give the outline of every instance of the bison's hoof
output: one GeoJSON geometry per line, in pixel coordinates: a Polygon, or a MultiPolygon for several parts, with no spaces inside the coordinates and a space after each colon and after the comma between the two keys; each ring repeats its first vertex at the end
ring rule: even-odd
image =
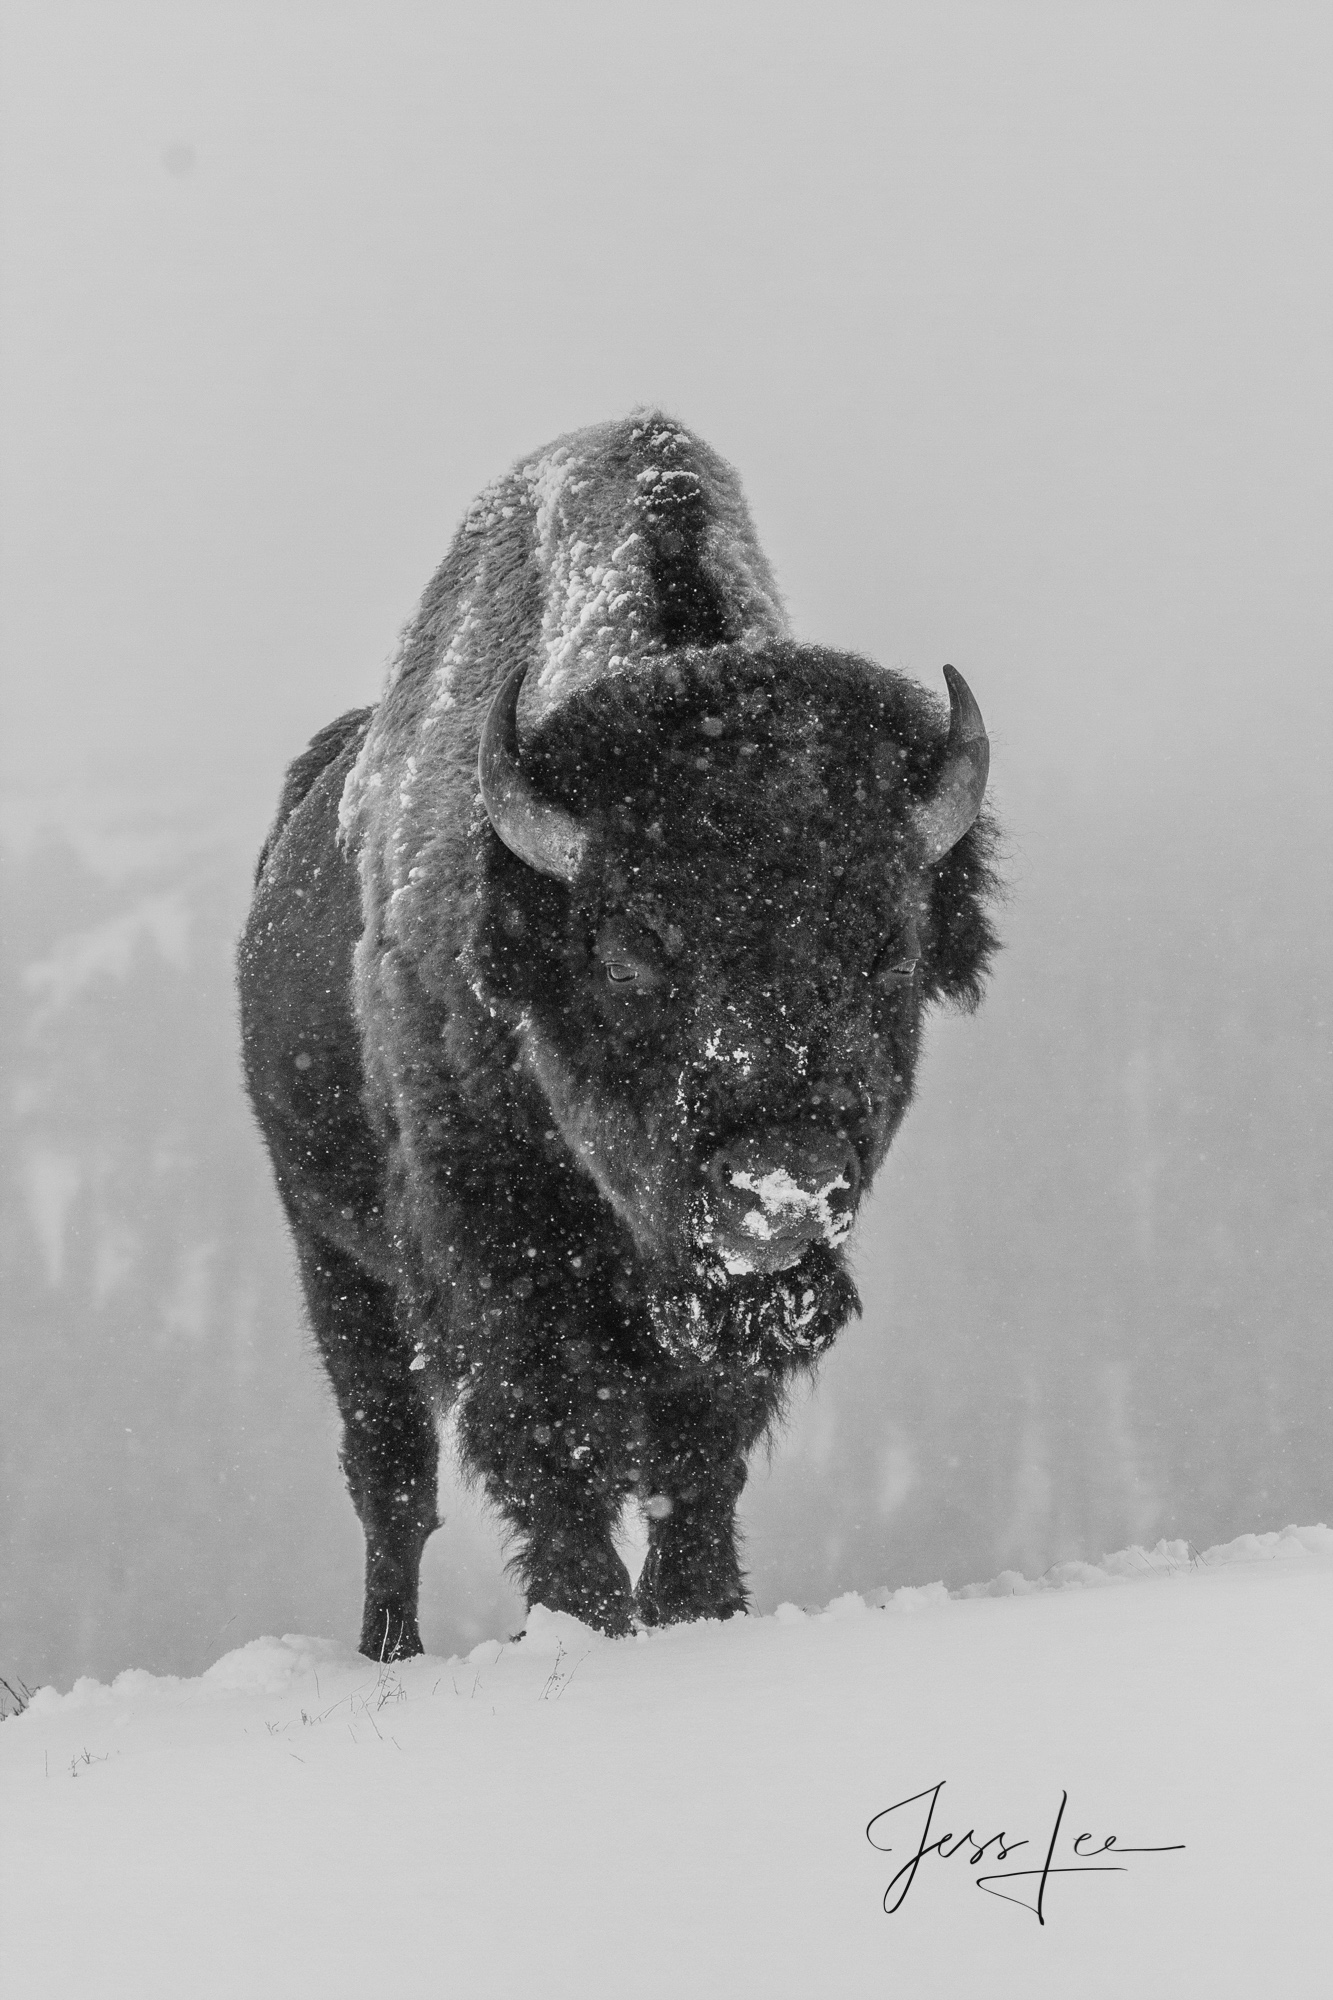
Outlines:
{"type": "Polygon", "coordinates": [[[562,1612],[608,1637],[628,1637],[634,1630],[633,1606],[628,1599],[611,1603],[601,1602],[590,1604],[584,1601],[553,1603],[549,1597],[538,1596],[531,1602],[544,1604],[548,1609],[562,1612]]]}
{"type": "Polygon", "coordinates": [[[549,1549],[535,1551],[527,1570],[525,1595],[528,1608],[539,1604],[554,1612],[564,1613],[611,1637],[627,1636],[632,1630],[634,1605],[628,1573],[613,1548],[596,1546],[579,1552],[573,1561],[568,1559],[569,1550],[562,1550],[563,1560],[557,1559],[549,1549]]]}
{"type": "Polygon", "coordinates": [[[722,1586],[711,1592],[699,1586],[697,1580],[682,1579],[677,1588],[672,1589],[666,1580],[650,1575],[646,1565],[636,1596],[635,1609],[642,1624],[649,1627],[706,1619],[723,1620],[748,1613],[748,1596],[742,1587],[732,1584],[722,1586]]]}
{"type": "Polygon", "coordinates": [[[358,1650],[372,1660],[383,1662],[403,1660],[422,1654],[424,1650],[415,1615],[382,1609],[366,1610],[358,1650]]]}
{"type": "Polygon", "coordinates": [[[532,1590],[527,1597],[528,1607],[540,1604],[549,1610],[565,1614],[609,1637],[627,1637],[633,1630],[633,1601],[627,1589],[617,1593],[602,1593],[579,1588],[557,1589],[548,1585],[532,1590]]]}
{"type": "Polygon", "coordinates": [[[705,1604],[689,1603],[666,1606],[659,1603],[639,1604],[638,1616],[643,1626],[650,1628],[679,1623],[697,1622],[701,1620],[725,1620],[733,1617],[746,1615],[748,1608],[744,1602],[730,1602],[719,1604],[705,1604]]]}

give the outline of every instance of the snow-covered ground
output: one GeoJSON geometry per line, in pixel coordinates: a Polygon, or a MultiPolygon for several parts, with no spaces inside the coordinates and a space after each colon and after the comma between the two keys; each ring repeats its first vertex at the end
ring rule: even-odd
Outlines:
{"type": "Polygon", "coordinates": [[[1322,1527],[1247,1537],[1201,1555],[1181,1541],[1057,1570],[1035,1585],[1011,1574],[951,1597],[941,1585],[612,1641],[539,1609],[521,1641],[380,1669],[334,1641],[295,1637],[252,1641],[192,1681],[126,1671],[109,1687],[84,1679],[64,1696],[46,1688],[1,1728],[0,1985],[15,2000],[226,2000],[481,1992],[494,1996],[967,1994],[1184,2000],[1329,1991],[1327,1836],[1333,1779],[1333,1530],[1322,1527]]]}

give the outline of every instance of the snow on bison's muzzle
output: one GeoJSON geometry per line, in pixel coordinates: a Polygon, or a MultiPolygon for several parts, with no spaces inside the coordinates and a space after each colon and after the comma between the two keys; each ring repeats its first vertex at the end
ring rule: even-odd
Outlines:
{"type": "Polygon", "coordinates": [[[852,1227],[861,1175],[856,1152],[848,1139],[808,1130],[792,1133],[778,1129],[736,1140],[714,1152],[706,1166],[707,1187],[697,1230],[699,1241],[715,1252],[730,1275],[773,1273],[794,1266],[813,1242],[839,1243],[852,1227]]]}

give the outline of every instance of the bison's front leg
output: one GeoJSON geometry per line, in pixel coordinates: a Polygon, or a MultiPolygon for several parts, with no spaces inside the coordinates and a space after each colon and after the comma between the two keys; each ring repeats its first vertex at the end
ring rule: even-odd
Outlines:
{"type": "Polygon", "coordinates": [[[625,1635],[631,1628],[633,1601],[628,1575],[611,1541],[629,1481],[629,1459],[623,1440],[627,1394],[618,1372],[597,1363],[593,1343],[565,1340],[552,1351],[509,1352],[507,1363],[495,1362],[467,1394],[459,1418],[459,1440],[466,1463],[482,1474],[488,1495],[518,1533],[519,1545],[511,1563],[528,1602],[565,1612],[611,1635],[625,1635]]]}
{"type": "Polygon", "coordinates": [[[640,1491],[649,1519],[649,1550],[636,1592],[636,1611],[650,1625],[698,1619],[727,1617],[747,1609],[748,1597],[738,1555],[735,1510],[747,1476],[747,1454],[774,1414],[780,1395],[770,1378],[704,1378],[651,1395],[646,1408],[647,1447],[640,1467],[640,1491]]]}
{"type": "Polygon", "coordinates": [[[438,1437],[434,1420],[410,1365],[413,1355],[396,1325],[393,1294],[347,1256],[303,1232],[297,1232],[301,1271],[314,1330],[335,1391],[343,1423],[342,1464],[366,1542],[365,1591],[359,1651],[379,1660],[414,1656],[423,1650],[418,1627],[419,1568],[425,1543],[437,1524],[438,1437]]]}

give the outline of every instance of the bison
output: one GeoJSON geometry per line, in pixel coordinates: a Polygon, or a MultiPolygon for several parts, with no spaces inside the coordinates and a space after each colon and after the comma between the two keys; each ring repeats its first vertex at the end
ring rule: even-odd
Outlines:
{"type": "Polygon", "coordinates": [[[733,469],[677,422],[653,412],[572,434],[519,464],[475,501],[402,639],[379,704],[329,724],[289,770],[238,957],[246,1076],[293,1236],[311,1321],[342,1415],[342,1466],[367,1540],[362,1651],[384,1658],[418,1653],[418,1565],[437,1518],[438,1422],[452,1408],[461,1460],[508,1522],[525,1596],[610,1632],[746,1609],[734,1516],[751,1450],[779,1416],[787,1383],[815,1362],[859,1304],[845,1261],[851,1224],[911,1100],[924,1010],[942,999],[975,1006],[992,951],[993,828],[983,810],[988,738],[963,676],[946,666],[950,713],[908,679],[861,658],[793,640],[733,469]],[[625,1501],[634,1497],[647,1517],[649,1549],[635,1590],[612,1542],[625,1501]]]}

